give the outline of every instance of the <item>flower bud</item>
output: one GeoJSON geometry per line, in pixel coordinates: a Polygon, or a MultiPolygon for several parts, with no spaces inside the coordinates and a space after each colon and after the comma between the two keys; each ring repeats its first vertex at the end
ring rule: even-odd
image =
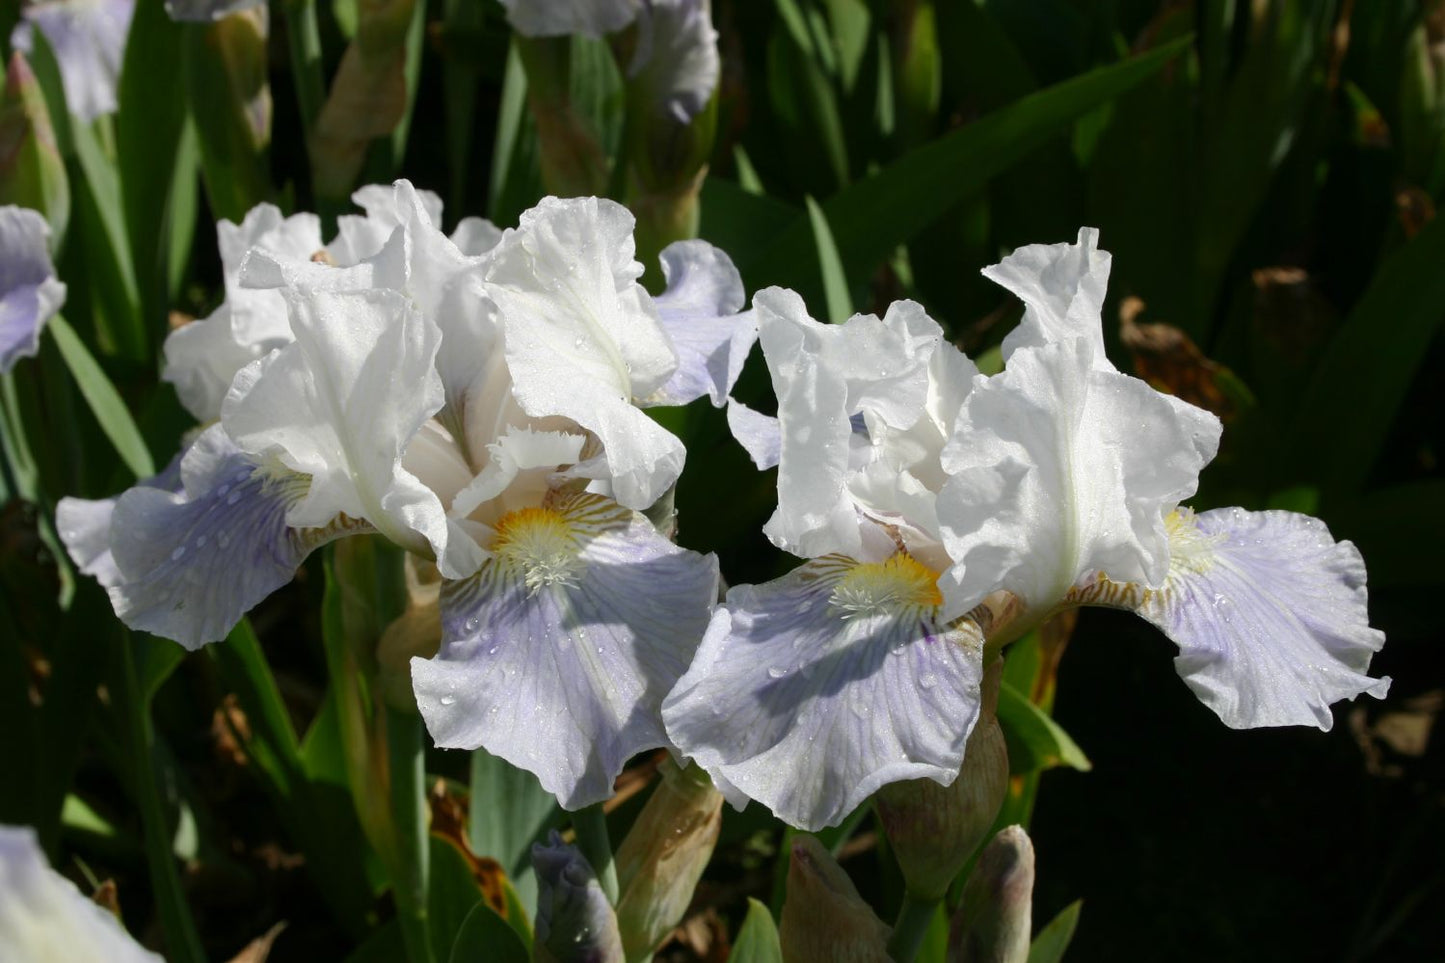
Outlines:
{"type": "Polygon", "coordinates": [[[532,857],[538,885],[537,912],[535,923],[534,960],[538,963],[624,963],[624,955],[616,917],[592,868],[576,847],[564,843],[554,830],[547,844],[533,844],[532,857]]]}
{"type": "Polygon", "coordinates": [[[1010,826],[999,832],[985,848],[965,885],[962,899],[951,923],[947,963],[1027,963],[1030,947],[1031,919],[1031,896],[1034,878],[1034,851],[1027,833],[1019,826],[1010,826]]]}
{"type": "Polygon", "coordinates": [[[268,152],[271,136],[272,100],[269,86],[267,52],[268,14],[265,5],[230,15],[207,25],[198,25],[187,31],[186,79],[203,159],[207,192],[216,215],[239,222],[254,205],[267,199],[271,192],[268,152]]]}
{"type": "Polygon", "coordinates": [[[319,196],[335,200],[347,198],[362,168],[371,140],[390,135],[405,114],[407,99],[405,71],[406,38],[417,0],[361,0],[357,6],[358,22],[356,35],[344,54],[336,72],[327,99],[316,121],[312,137],[313,184],[319,196]]]}
{"type": "Polygon", "coordinates": [[[408,553],[403,562],[407,597],[405,610],[385,628],[377,645],[376,658],[377,670],[376,683],[382,697],[393,709],[416,712],[416,700],[411,681],[411,661],[412,657],[433,658],[439,650],[442,632],[439,602],[441,578],[435,564],[408,553]]]}
{"type": "Polygon", "coordinates": [[[17,50],[10,59],[0,100],[0,205],[14,205],[40,211],[50,226],[53,247],[58,249],[68,221],[70,206],[69,185],[64,163],[58,150],[50,116],[42,92],[23,54],[17,50]]]}
{"type": "Polygon", "coordinates": [[[1006,744],[996,716],[1002,661],[996,659],[984,675],[980,716],[966,744],[961,774],[947,787],[927,778],[888,784],[874,795],[877,814],[903,873],[909,891],[920,899],[939,899],[990,830],[1006,796],[1009,776],[1006,744]]]}
{"type": "Polygon", "coordinates": [[[681,769],[670,759],[662,763],[660,782],[616,854],[620,896],[617,905],[618,921],[628,960],[648,959],[653,949],[681,920],[719,836],[723,798],[704,771],[693,764],[681,769]]]}
{"type": "Polygon", "coordinates": [[[791,839],[791,860],[779,934],[783,959],[789,963],[826,960],[835,963],[888,963],[887,941],[891,932],[861,897],[848,875],[815,837],[799,834],[791,839]]]}

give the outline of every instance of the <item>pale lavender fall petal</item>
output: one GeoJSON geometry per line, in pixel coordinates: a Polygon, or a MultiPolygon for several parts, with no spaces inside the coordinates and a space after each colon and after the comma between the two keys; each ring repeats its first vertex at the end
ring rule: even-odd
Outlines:
{"type": "Polygon", "coordinates": [[[707,395],[715,407],[723,407],[757,338],[758,328],[754,313],[741,311],[746,300],[741,277],[729,257],[720,249],[700,239],[672,243],[659,254],[667,289],[653,300],[662,326],[678,355],[678,367],[666,384],[646,401],[650,405],[681,405],[707,395]]]}
{"type": "MultiPolygon", "coordinates": [[[[106,587],[118,617],[132,628],[169,638],[191,649],[222,639],[250,608],[292,578],[298,565],[316,547],[365,526],[355,520],[338,518],[321,527],[297,529],[286,524],[287,509],[306,493],[305,478],[274,476],[262,470],[231,442],[220,425],[203,432],[181,459],[182,488],[176,492],[140,484],[118,497],[110,517],[111,583],[106,587]]],[[[67,499],[58,516],[59,525],[74,553],[95,547],[92,539],[74,534],[100,519],[94,503],[66,507],[67,499]]]]}
{"type": "Polygon", "coordinates": [[[625,762],[635,753],[668,744],[659,715],[660,703],[690,661],[717,595],[717,559],[685,551],[659,535],[643,517],[595,494],[561,495],[550,507],[523,513],[512,523],[509,547],[492,546],[493,556],[473,578],[445,583],[442,594],[443,643],[435,659],[412,661],[413,682],[420,710],[437,745],[452,748],[483,748],[534,774],[567,810],[606,800],[625,762]]]}
{"type": "Polygon", "coordinates": [[[1367,676],[1372,655],[1384,644],[1384,634],[1369,626],[1365,565],[1351,542],[1336,542],[1323,522],[1308,516],[1282,511],[1249,512],[1235,507],[1199,513],[1173,540],[1173,563],[1165,589],[1148,593],[1137,611],[1181,647],[1175,668],[1198,697],[1232,728],[1311,724],[1327,731],[1332,725],[1331,703],[1365,694],[1383,699],[1391,681],[1367,676]]]}
{"type": "Polygon", "coordinates": [[[19,358],[33,356],[38,350],[40,333],[46,322],[57,313],[66,296],[66,286],[57,280],[48,247],[50,233],[47,222],[37,211],[8,205],[0,208],[0,373],[10,371],[19,358]]]}
{"type": "Polygon", "coordinates": [[[940,626],[930,609],[885,601],[873,610],[839,588],[858,565],[849,559],[831,556],[808,563],[783,578],[759,586],[735,586],[715,613],[692,666],[663,704],[663,716],[674,744],[710,773],[734,806],[755,798],[792,826],[812,830],[836,824],[881,786],[904,779],[929,778],[946,785],[958,774],[967,738],[978,716],[982,645],[977,633],[940,626]]]}
{"type": "Polygon", "coordinates": [[[726,412],[727,421],[731,433],[761,471],[775,467],[780,463],[782,443],[780,422],[776,417],[760,413],[729,397],[726,412]]]}

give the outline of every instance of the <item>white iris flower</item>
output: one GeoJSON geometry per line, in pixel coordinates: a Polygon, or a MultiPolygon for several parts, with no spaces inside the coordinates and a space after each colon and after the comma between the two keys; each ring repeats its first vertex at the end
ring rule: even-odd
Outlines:
{"type": "MultiPolygon", "coordinates": [[[[706,768],[735,805],[756,798],[789,823],[810,830],[836,823],[882,784],[923,776],[950,784],[977,716],[983,639],[1001,645],[1067,606],[1097,604],[1134,609],[1180,644],[1177,667],[1193,690],[1232,727],[1331,723],[1330,703],[1364,693],[1383,697],[1390,681],[1365,674],[1384,637],[1368,625],[1363,562],[1352,545],[1333,541],[1322,522],[1297,514],[1226,509],[1195,515],[1179,504],[1194,493],[1199,472],[1216,452],[1221,426],[1215,417],[1117,371],[1104,356],[1101,319],[1110,260],[1086,229],[1076,244],[1025,247],[984,273],[1024,299],[1025,319],[1003,342],[1006,369],[992,378],[980,375],[915,304],[895,304],[883,320],[860,316],[834,328],[811,320],[793,293],[769,289],[755,298],[763,346],[778,398],[779,508],[764,530],[777,545],[813,561],[765,586],[736,586],[714,614],[696,660],[664,703],[663,716],[676,746],[706,768]]],[[[753,444],[771,430],[767,418],[749,412],[753,444]]]]}
{"type": "Polygon", "coordinates": [[[62,501],[61,534],[79,565],[105,583],[118,615],[130,625],[195,647],[221,638],[252,605],[287,581],[310,550],[344,534],[373,531],[434,562],[443,576],[441,651],[412,665],[418,704],[438,745],[486,749],[532,772],[570,809],[604,799],[629,756],[667,743],[658,712],[661,699],[686,667],[716,598],[717,561],[673,546],[640,515],[674,484],[683,465],[683,445],[638,408],[640,403],[689,401],[713,388],[724,398],[738,367],[726,353],[750,348],[750,318],[705,318],[715,349],[677,353],[666,331],[714,305],[721,316],[742,306],[741,282],[725,256],[703,245],[669,251],[675,282],[656,304],[639,284],[628,212],[607,200],[547,198],[504,234],[477,223],[458,233],[467,250],[434,227],[440,213],[432,199],[403,183],[358,193],[368,217],[342,222],[340,237],[321,256],[309,251],[314,223],[262,210],[230,232],[254,244],[228,279],[246,284],[207,322],[256,357],[234,373],[218,416],[169,471],[108,502],[62,501]]]}

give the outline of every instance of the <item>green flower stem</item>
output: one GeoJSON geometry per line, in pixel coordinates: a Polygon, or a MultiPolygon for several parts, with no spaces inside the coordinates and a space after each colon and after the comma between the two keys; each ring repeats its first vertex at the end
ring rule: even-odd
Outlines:
{"type": "Polygon", "coordinates": [[[287,0],[283,5],[286,18],[292,77],[303,127],[308,158],[312,157],[314,129],[324,103],[326,90],[320,35],[314,0],[287,0]]]}
{"type": "Polygon", "coordinates": [[[593,869],[609,902],[616,905],[619,891],[616,869],[602,805],[598,803],[586,807],[573,814],[573,826],[576,833],[576,844],[593,869]]]}
{"type": "Polygon", "coordinates": [[[909,892],[905,892],[904,900],[888,944],[888,950],[892,959],[898,963],[912,963],[932,922],[941,899],[922,899],[909,892]]]}
{"type": "Polygon", "coordinates": [[[182,888],[171,847],[171,834],[155,779],[155,742],[150,710],[150,695],[142,691],[137,668],[137,640],[127,635],[123,648],[125,700],[131,743],[130,759],[133,765],[133,789],[142,820],[144,845],[159,916],[165,934],[167,957],[173,963],[205,963],[206,958],[182,888]]]}
{"type": "Polygon", "coordinates": [[[429,814],[425,795],[424,732],[420,715],[388,709],[384,710],[390,779],[389,794],[397,832],[396,862],[391,868],[396,909],[408,958],[413,963],[434,963],[428,916],[429,848],[429,814]]]}

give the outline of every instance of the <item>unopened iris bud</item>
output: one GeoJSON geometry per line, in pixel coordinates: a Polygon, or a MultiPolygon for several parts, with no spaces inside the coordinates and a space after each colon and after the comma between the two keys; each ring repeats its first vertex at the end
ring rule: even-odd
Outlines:
{"type": "Polygon", "coordinates": [[[440,604],[441,576],[434,563],[407,554],[404,561],[407,597],[405,610],[385,628],[377,645],[377,685],[384,700],[394,709],[416,712],[416,702],[411,679],[411,661],[412,657],[433,658],[439,649],[442,636],[440,604]]]}
{"type": "Polygon", "coordinates": [[[704,771],[693,764],[681,769],[670,759],[661,767],[662,779],[616,854],[620,895],[617,906],[617,916],[628,961],[643,960],[680,921],[716,845],[720,829],[723,798],[704,771]]]}
{"type": "Polygon", "coordinates": [[[417,0],[362,0],[357,5],[358,22],[356,35],[344,54],[336,72],[326,102],[317,118],[312,137],[313,182],[319,196],[333,200],[345,199],[356,182],[372,139],[389,136],[405,114],[407,95],[405,72],[405,42],[417,0]]]}
{"type": "Polygon", "coordinates": [[[625,958],[616,917],[592,868],[577,848],[563,842],[554,831],[547,844],[533,844],[532,857],[538,883],[538,895],[534,950],[534,963],[623,963],[625,958]]]}
{"type": "Polygon", "coordinates": [[[874,796],[876,810],[910,892],[920,899],[939,899],[990,830],[1006,796],[1009,776],[1006,744],[996,716],[1002,661],[997,659],[983,677],[981,714],[968,740],[960,775],[946,788],[930,779],[918,779],[884,785],[874,796]]]}
{"type": "Polygon", "coordinates": [[[788,963],[828,960],[834,963],[887,963],[890,959],[887,949],[890,928],[880,920],[860,895],[849,877],[817,839],[806,835],[796,835],[792,840],[786,899],[784,903],[779,933],[783,958],[788,963]]]}
{"type": "Polygon", "coordinates": [[[262,6],[231,14],[209,24],[195,27],[188,38],[187,81],[205,166],[207,193],[218,216],[239,222],[254,205],[265,200],[271,192],[268,152],[271,137],[272,101],[269,85],[267,53],[268,9],[262,6]]]}
{"type": "Polygon", "coordinates": [[[50,226],[53,246],[58,248],[68,221],[70,206],[70,192],[64,163],[58,150],[50,117],[42,92],[23,54],[17,50],[10,59],[0,100],[0,205],[11,204],[39,211],[50,226]]]}
{"type": "Polygon", "coordinates": [[[1003,829],[986,847],[965,886],[961,902],[952,920],[947,959],[948,963],[1026,963],[1029,954],[1031,926],[1031,897],[1034,879],[1034,850],[1027,834],[1020,825],[1003,829]]]}

